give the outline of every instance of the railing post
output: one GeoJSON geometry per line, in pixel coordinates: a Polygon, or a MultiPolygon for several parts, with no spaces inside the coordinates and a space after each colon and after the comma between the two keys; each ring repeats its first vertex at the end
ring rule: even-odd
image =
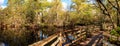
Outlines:
{"type": "Polygon", "coordinates": [[[62,45],[65,41],[63,38],[63,33],[61,31],[58,38],[59,40],[58,46],[62,46],[62,45]]]}

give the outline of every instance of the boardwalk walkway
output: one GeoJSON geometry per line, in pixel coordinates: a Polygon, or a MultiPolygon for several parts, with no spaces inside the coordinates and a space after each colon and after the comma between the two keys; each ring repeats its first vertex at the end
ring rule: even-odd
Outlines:
{"type": "MultiPolygon", "coordinates": [[[[86,29],[81,29],[86,27],[79,28],[81,27],[76,27],[78,28],[75,28],[72,30],[63,31],[63,33],[56,33],[41,41],[34,43],[28,46],[105,46],[103,45],[107,46],[108,45],[106,41],[102,40],[104,39],[104,35],[107,35],[110,36],[102,31],[94,32],[91,33],[91,37],[87,37],[88,34],[86,34],[90,32],[88,31],[84,30],[86,29]],[[66,36],[73,36],[73,39],[70,39],[66,36]],[[66,35],[64,34],[67,33],[66,35]]],[[[110,45],[114,46],[115,45],[109,44],[110,45]]]]}

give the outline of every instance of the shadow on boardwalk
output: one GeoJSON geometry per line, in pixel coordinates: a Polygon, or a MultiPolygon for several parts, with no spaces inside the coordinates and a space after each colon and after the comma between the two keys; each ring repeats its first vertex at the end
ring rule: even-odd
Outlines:
{"type": "Polygon", "coordinates": [[[102,32],[99,34],[94,36],[91,41],[87,44],[87,46],[91,46],[95,44],[95,46],[102,46],[102,44],[101,40],[103,39],[103,33],[102,32]],[[96,43],[96,41],[97,41],[97,42],[96,43]]]}
{"type": "Polygon", "coordinates": [[[102,46],[103,33],[104,32],[100,32],[99,34],[94,36],[89,39],[92,39],[87,41],[89,42],[84,41],[84,44],[73,44],[76,46],[102,46]]]}

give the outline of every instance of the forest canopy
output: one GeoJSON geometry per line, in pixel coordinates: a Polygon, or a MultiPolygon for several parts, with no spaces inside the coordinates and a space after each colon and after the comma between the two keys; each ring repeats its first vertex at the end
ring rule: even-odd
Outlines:
{"type": "Polygon", "coordinates": [[[68,4],[64,6],[62,0],[50,0],[52,1],[44,0],[8,0],[7,5],[7,7],[3,9],[4,8],[0,7],[0,41],[8,43],[10,46],[23,45],[25,46],[37,41],[39,41],[39,34],[37,34],[41,31],[48,35],[50,35],[56,32],[57,32],[58,28],[62,28],[66,29],[75,27],[77,25],[83,26],[90,25],[95,25],[100,26],[101,31],[102,30],[106,30],[104,25],[105,23],[109,23],[111,30],[109,30],[110,33],[110,31],[116,36],[120,36],[120,34],[116,32],[120,32],[119,30],[120,22],[120,1],[118,0],[92,0],[94,1],[86,0],[71,0],[70,6],[67,6],[68,4]],[[51,32],[53,33],[48,33],[51,32]],[[115,29],[115,33],[114,32],[115,29]],[[67,8],[64,8],[65,7],[67,8]]]}

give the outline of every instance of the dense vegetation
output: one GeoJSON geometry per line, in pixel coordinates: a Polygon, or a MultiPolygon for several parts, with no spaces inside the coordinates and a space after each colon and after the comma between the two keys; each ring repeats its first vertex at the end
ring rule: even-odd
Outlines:
{"type": "MultiPolygon", "coordinates": [[[[88,25],[97,25],[101,27],[100,29],[103,31],[107,31],[114,36],[120,37],[120,21],[119,17],[120,13],[119,4],[120,6],[120,1],[118,0],[107,0],[103,1],[99,0],[96,0],[96,3],[92,4],[88,2],[90,1],[84,0],[72,0],[72,5],[71,3],[70,9],[66,10],[62,8],[62,4],[61,0],[55,0],[51,2],[49,2],[46,0],[8,0],[8,6],[4,9],[0,9],[0,41],[8,43],[11,46],[18,46],[22,45],[26,46],[34,42],[39,41],[39,32],[41,31],[48,35],[53,34],[48,32],[53,32],[53,33],[57,32],[57,30],[64,27],[69,28],[71,28],[75,26],[76,25],[81,25],[79,26],[88,25]],[[110,26],[112,26],[111,30],[107,29],[106,28],[106,23],[110,26]]],[[[117,38],[116,42],[118,40],[117,38]]]]}

